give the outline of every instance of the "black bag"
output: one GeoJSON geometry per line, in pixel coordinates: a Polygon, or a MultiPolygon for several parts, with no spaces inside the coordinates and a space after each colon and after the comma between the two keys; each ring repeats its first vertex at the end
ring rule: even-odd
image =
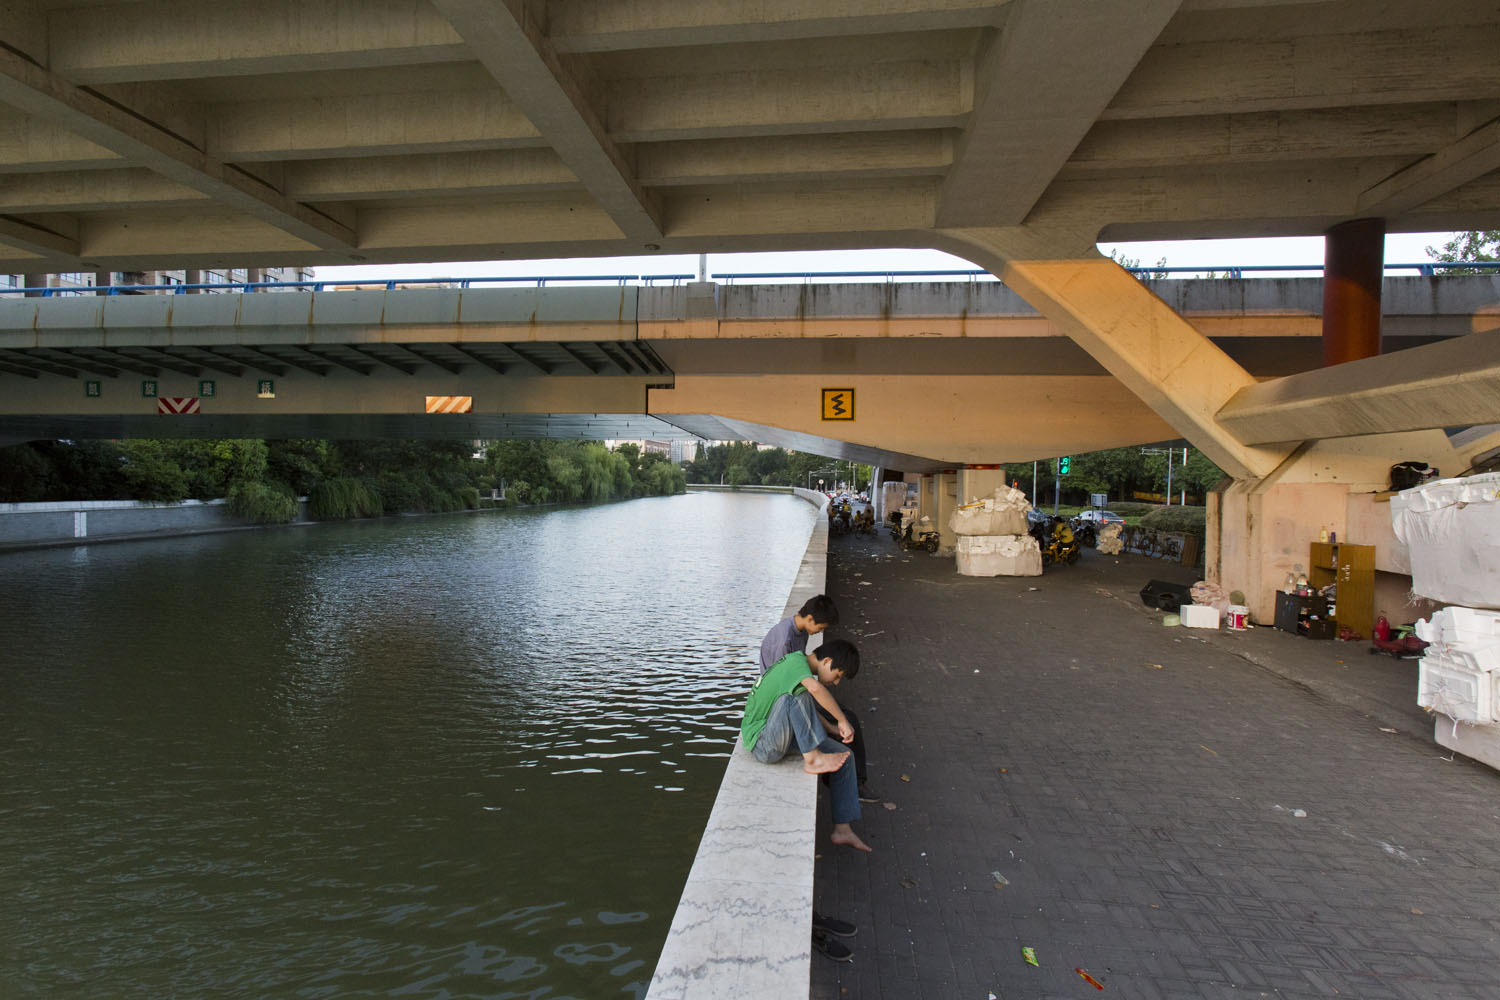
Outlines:
{"type": "Polygon", "coordinates": [[[1404,461],[1392,466],[1390,472],[1390,489],[1397,492],[1412,488],[1438,476],[1438,469],[1429,466],[1425,463],[1417,461],[1404,461]]]}
{"type": "Polygon", "coordinates": [[[1190,586],[1158,580],[1151,580],[1140,591],[1141,599],[1146,606],[1153,607],[1166,612],[1177,612],[1182,604],[1193,604],[1190,586]]]}

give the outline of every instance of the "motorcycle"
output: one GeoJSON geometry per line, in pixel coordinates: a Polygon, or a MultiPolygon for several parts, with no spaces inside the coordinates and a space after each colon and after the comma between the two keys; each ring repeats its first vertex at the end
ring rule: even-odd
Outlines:
{"type": "MultiPolygon", "coordinates": [[[[937,553],[939,546],[939,532],[930,528],[918,528],[916,522],[912,520],[907,522],[898,539],[898,543],[903,550],[921,548],[931,553],[937,553]]],[[[897,528],[893,523],[892,532],[894,538],[897,528]]]]}
{"type": "Polygon", "coordinates": [[[1094,522],[1083,520],[1076,517],[1069,520],[1069,524],[1080,545],[1092,548],[1097,546],[1097,530],[1094,522]]]}
{"type": "Polygon", "coordinates": [[[1081,550],[1078,538],[1067,520],[1059,516],[1054,516],[1033,526],[1030,532],[1037,540],[1041,552],[1043,566],[1060,563],[1073,564],[1079,559],[1081,550]]]}

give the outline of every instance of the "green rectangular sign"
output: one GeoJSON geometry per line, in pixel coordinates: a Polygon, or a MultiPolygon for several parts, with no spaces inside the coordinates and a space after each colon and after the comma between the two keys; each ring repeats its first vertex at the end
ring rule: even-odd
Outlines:
{"type": "Polygon", "coordinates": [[[155,380],[143,380],[141,384],[141,395],[145,398],[156,398],[158,395],[158,382],[155,380]]]}
{"type": "Polygon", "coordinates": [[[85,397],[98,398],[102,396],[102,389],[101,382],[97,380],[87,380],[85,383],[85,397]]]}

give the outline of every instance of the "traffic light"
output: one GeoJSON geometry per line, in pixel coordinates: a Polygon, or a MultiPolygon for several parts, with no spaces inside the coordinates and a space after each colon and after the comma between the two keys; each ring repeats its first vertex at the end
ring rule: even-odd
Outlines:
{"type": "Polygon", "coordinates": [[[1058,461],[1058,475],[1066,475],[1070,473],[1071,461],[1071,456],[1061,456],[1058,461]]]}

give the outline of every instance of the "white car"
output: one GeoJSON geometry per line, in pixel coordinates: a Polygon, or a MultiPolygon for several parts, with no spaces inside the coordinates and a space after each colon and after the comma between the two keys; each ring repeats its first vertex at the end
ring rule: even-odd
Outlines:
{"type": "Polygon", "coordinates": [[[1078,520],[1095,523],[1101,525],[1109,523],[1125,523],[1125,518],[1112,511],[1091,509],[1081,512],[1078,516],[1078,520]]]}

